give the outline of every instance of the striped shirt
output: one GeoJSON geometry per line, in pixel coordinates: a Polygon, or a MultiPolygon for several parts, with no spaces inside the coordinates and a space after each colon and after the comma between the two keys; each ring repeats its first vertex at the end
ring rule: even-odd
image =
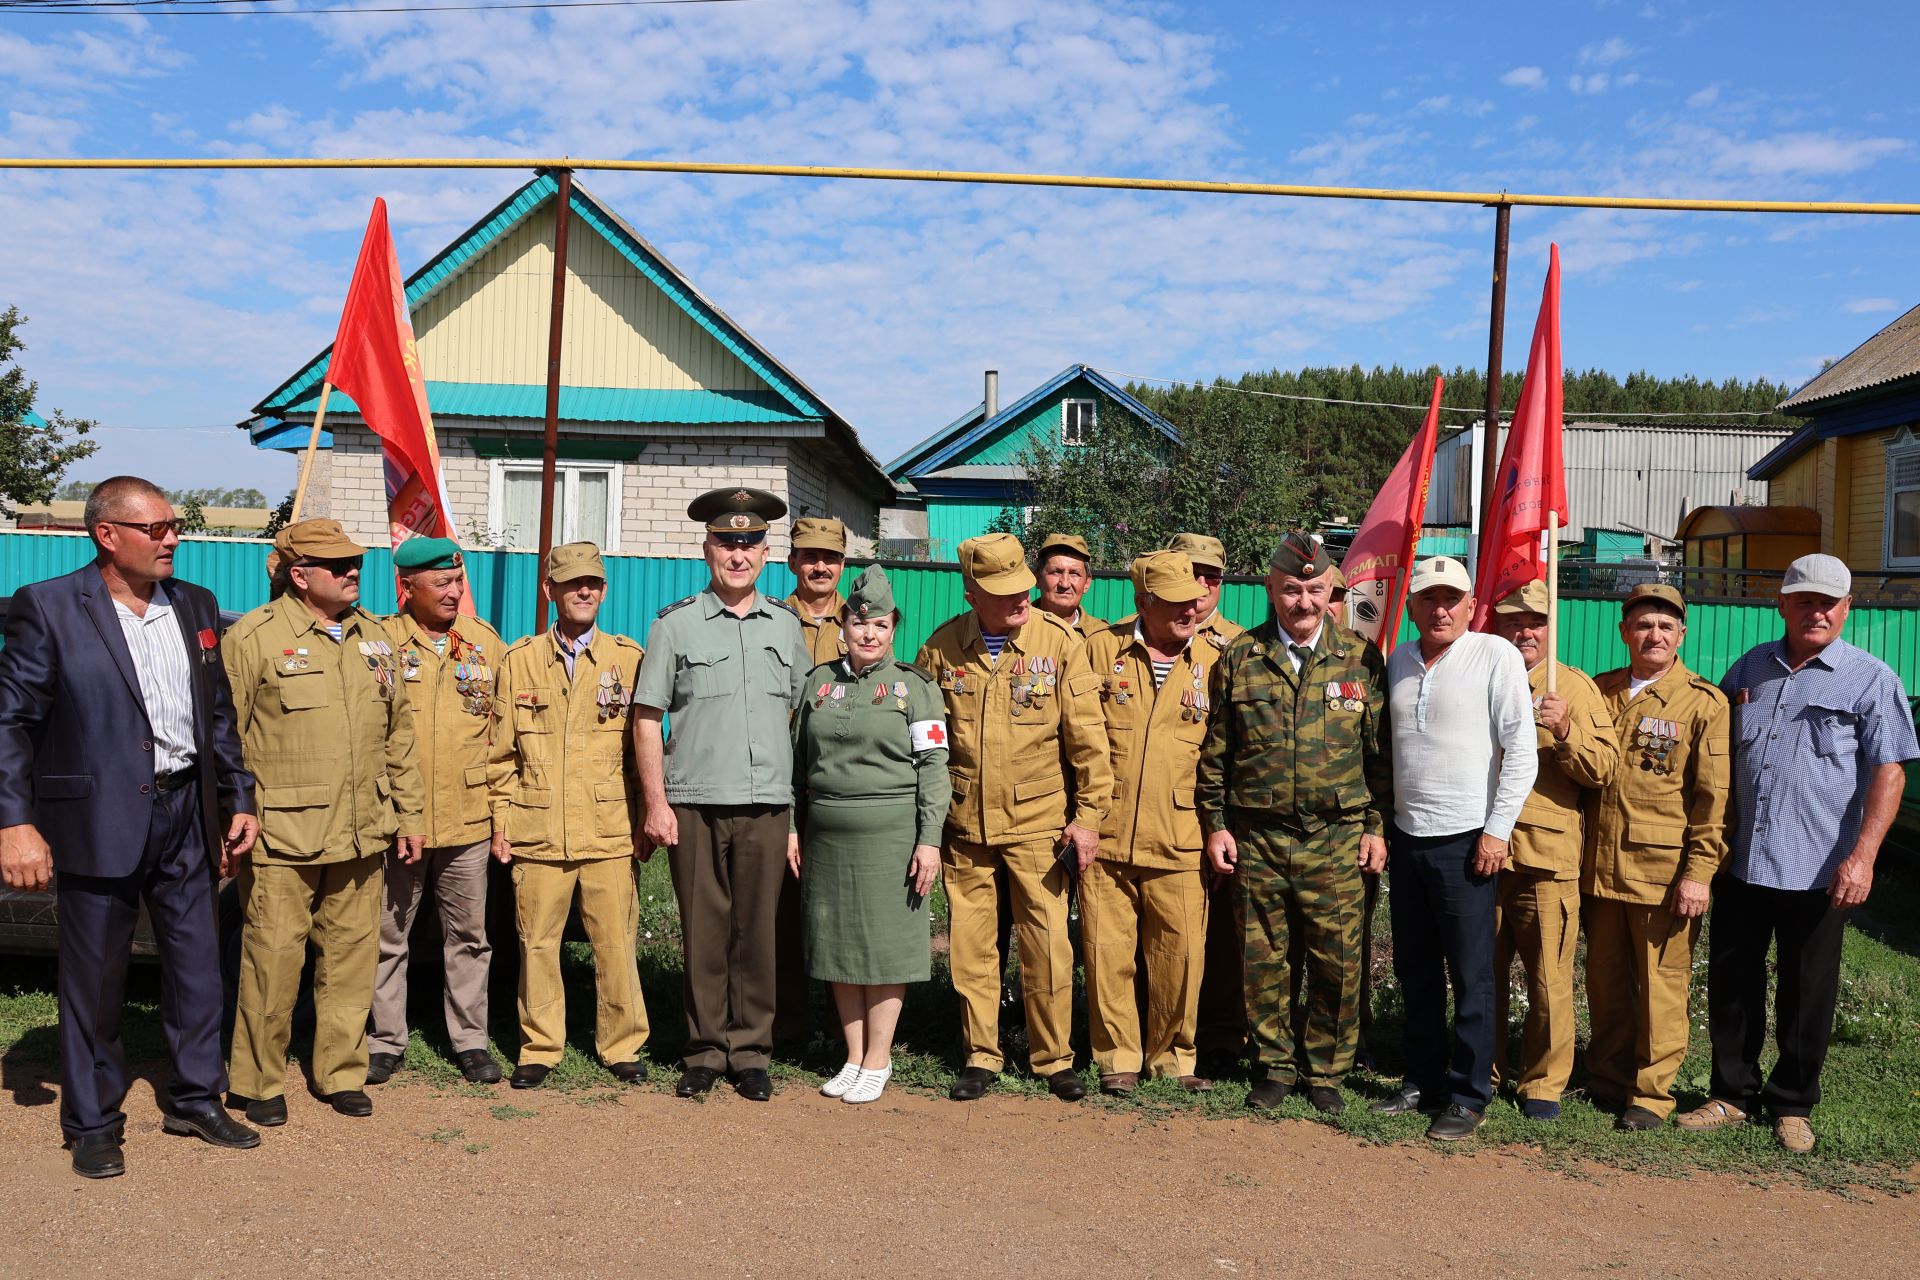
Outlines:
{"type": "Polygon", "coordinates": [[[1920,757],[1907,696],[1899,678],[1884,662],[1838,638],[1795,672],[1790,669],[1783,640],[1765,643],[1749,651],[1725,674],[1720,687],[1734,706],[1732,792],[1728,818],[1729,856],[1723,870],[1749,884],[1785,890],[1816,890],[1828,887],[1835,868],[1851,853],[1859,831],[1871,776],[1876,767],[1920,757]]]}
{"type": "Polygon", "coordinates": [[[194,764],[195,755],[191,660],[169,596],[159,582],[143,616],[115,598],[114,608],[133,663],[152,733],[155,777],[175,773],[194,764]]]}
{"type": "Polygon", "coordinates": [[[994,635],[982,631],[981,636],[982,643],[989,653],[990,659],[997,663],[998,658],[1006,643],[1007,638],[1006,634],[994,635]]]}

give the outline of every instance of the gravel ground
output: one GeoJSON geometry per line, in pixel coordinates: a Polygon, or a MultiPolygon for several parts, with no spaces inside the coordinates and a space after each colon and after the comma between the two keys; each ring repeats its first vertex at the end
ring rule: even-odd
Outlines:
{"type": "Polygon", "coordinates": [[[1666,1180],[1587,1166],[1549,1171],[1515,1154],[1365,1145],[1323,1126],[1298,1121],[1151,1119],[1040,1100],[991,1097],[967,1106],[899,1091],[856,1109],[786,1084],[770,1104],[748,1104],[722,1089],[698,1104],[649,1088],[611,1092],[438,1089],[404,1075],[378,1092],[372,1119],[345,1120],[300,1092],[290,1097],[291,1122],[245,1153],[162,1134],[151,1087],[139,1082],[128,1107],[128,1176],[96,1184],[73,1177],[58,1142],[52,1081],[14,1065],[0,1101],[0,1200],[7,1208],[0,1276],[684,1275],[801,1277],[839,1274],[1017,1276],[1243,1275],[1388,1276],[1572,1274],[1909,1277],[1920,1250],[1920,1213],[1899,1197],[1856,1198],[1708,1175],[1666,1180]]]}

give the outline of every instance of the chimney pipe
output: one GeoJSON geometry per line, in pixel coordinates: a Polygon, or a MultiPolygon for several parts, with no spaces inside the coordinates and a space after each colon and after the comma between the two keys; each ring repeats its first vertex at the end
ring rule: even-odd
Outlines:
{"type": "Polygon", "coordinates": [[[985,422],[992,419],[998,414],[998,370],[985,370],[984,379],[985,422]]]}

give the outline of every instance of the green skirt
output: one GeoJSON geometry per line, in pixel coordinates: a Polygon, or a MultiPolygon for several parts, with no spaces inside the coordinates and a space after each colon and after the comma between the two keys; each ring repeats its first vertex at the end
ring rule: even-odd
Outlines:
{"type": "Polygon", "coordinates": [[[914,898],[908,879],[917,826],[916,802],[911,797],[867,802],[816,802],[808,807],[802,841],[801,885],[803,890],[808,974],[814,979],[848,984],[877,985],[927,981],[931,975],[930,914],[926,901],[914,898]]]}

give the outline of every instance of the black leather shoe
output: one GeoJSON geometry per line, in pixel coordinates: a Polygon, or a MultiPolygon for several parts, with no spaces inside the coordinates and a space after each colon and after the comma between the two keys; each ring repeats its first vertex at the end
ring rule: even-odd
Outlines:
{"type": "Polygon", "coordinates": [[[977,1100],[997,1081],[998,1073],[985,1068],[967,1067],[960,1072],[949,1092],[950,1099],[963,1102],[977,1100]]]}
{"type": "Polygon", "coordinates": [[[241,1095],[229,1093],[226,1104],[227,1108],[243,1110],[247,1120],[253,1124],[265,1127],[278,1127],[287,1123],[287,1109],[284,1096],[264,1100],[248,1099],[241,1095]]]}
{"type": "Polygon", "coordinates": [[[1279,1108],[1291,1091],[1290,1084],[1270,1078],[1265,1078],[1255,1083],[1249,1090],[1245,1103],[1248,1108],[1258,1110],[1273,1110],[1279,1108]]]}
{"type": "Polygon", "coordinates": [[[71,1141],[70,1145],[73,1171],[80,1176],[92,1179],[102,1179],[123,1175],[125,1170],[120,1137],[112,1132],[85,1136],[71,1141]]]}
{"type": "Polygon", "coordinates": [[[1666,1120],[1649,1109],[1634,1104],[1624,1108],[1616,1119],[1614,1126],[1616,1130],[1637,1132],[1656,1130],[1664,1126],[1666,1120]]]}
{"type": "Polygon", "coordinates": [[[773,1093],[773,1086],[768,1072],[763,1069],[746,1069],[731,1074],[730,1078],[737,1095],[749,1101],[762,1102],[769,1101],[773,1093]]]}
{"type": "Polygon", "coordinates": [[[358,1118],[370,1116],[374,1110],[371,1098],[363,1090],[345,1090],[328,1095],[324,1099],[335,1112],[343,1116],[358,1118]]]}
{"type": "Polygon", "coordinates": [[[1372,1104],[1370,1110],[1376,1114],[1393,1115],[1420,1113],[1433,1113],[1440,1110],[1440,1104],[1429,1105],[1423,1101],[1420,1089],[1410,1086],[1403,1086],[1397,1093],[1386,1099],[1372,1104]]]}
{"type": "Polygon", "coordinates": [[[375,1086],[387,1083],[399,1066],[401,1061],[400,1055],[381,1052],[376,1052],[369,1055],[366,1084],[370,1086],[375,1086]]]}
{"type": "Polygon", "coordinates": [[[1338,1089],[1330,1086],[1311,1086],[1308,1091],[1309,1102],[1322,1115],[1337,1116],[1343,1113],[1345,1105],[1343,1097],[1338,1089]]]}
{"type": "Polygon", "coordinates": [[[466,1082],[480,1084],[498,1083],[502,1078],[502,1069],[498,1061],[485,1049],[474,1049],[458,1053],[454,1059],[466,1082]]]}
{"type": "Polygon", "coordinates": [[[514,1089],[529,1089],[541,1086],[550,1074],[552,1067],[543,1064],[523,1063],[515,1067],[510,1080],[510,1087],[514,1089]]]}
{"type": "Polygon", "coordinates": [[[173,1134],[197,1136],[218,1147],[233,1149],[250,1149],[260,1145],[260,1136],[256,1131],[235,1121],[210,1104],[204,1111],[168,1113],[163,1116],[162,1127],[164,1131],[173,1134]]]}
{"type": "Polygon", "coordinates": [[[1054,1073],[1046,1078],[1050,1094],[1061,1101],[1076,1102],[1085,1098],[1088,1091],[1084,1081],[1077,1072],[1069,1068],[1054,1073]]]}
{"type": "Polygon", "coordinates": [[[1432,1120],[1427,1135],[1431,1139],[1446,1141],[1457,1141],[1471,1136],[1481,1125],[1483,1116],[1461,1104],[1455,1103],[1449,1105],[1432,1120]]]}
{"type": "Polygon", "coordinates": [[[685,1068],[676,1085],[676,1095],[683,1098],[693,1098],[703,1095],[713,1088],[720,1075],[719,1071],[708,1067],[697,1066],[685,1068]]]}
{"type": "Polygon", "coordinates": [[[626,1084],[636,1084],[644,1082],[649,1074],[644,1061],[634,1060],[625,1062],[607,1064],[608,1071],[620,1082],[626,1084]]]}

